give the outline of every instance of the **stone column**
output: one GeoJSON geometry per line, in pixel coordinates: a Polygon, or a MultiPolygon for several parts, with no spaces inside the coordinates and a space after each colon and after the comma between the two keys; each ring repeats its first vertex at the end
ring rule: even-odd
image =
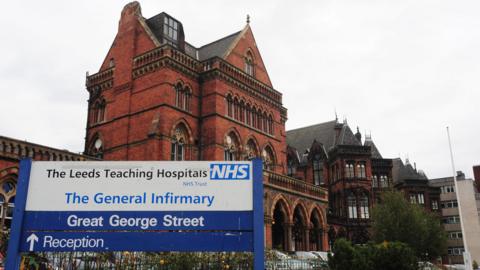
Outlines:
{"type": "Polygon", "coordinates": [[[326,225],[324,228],[323,226],[322,234],[318,237],[322,237],[322,242],[323,248],[322,246],[322,251],[328,251],[330,250],[329,243],[328,230],[326,225]]]}
{"type": "Polygon", "coordinates": [[[304,236],[305,234],[304,241],[304,249],[305,251],[309,251],[311,250],[310,241],[310,232],[311,228],[309,227],[305,227],[304,236]]]}
{"type": "Polygon", "coordinates": [[[269,216],[265,215],[267,216],[264,216],[264,224],[265,242],[265,247],[269,249],[271,249],[273,244],[272,233],[272,226],[273,218],[269,216]]]}
{"type": "Polygon", "coordinates": [[[292,231],[293,227],[293,223],[289,223],[287,222],[285,223],[284,223],[285,239],[284,237],[285,244],[284,244],[286,248],[285,251],[293,251],[292,231]]]}

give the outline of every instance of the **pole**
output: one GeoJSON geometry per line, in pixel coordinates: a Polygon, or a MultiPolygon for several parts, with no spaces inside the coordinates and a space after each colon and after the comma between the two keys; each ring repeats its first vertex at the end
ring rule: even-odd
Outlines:
{"type": "Polygon", "coordinates": [[[460,195],[458,187],[457,178],[457,174],[455,168],[454,160],[449,129],[447,125],[447,134],[448,138],[452,169],[455,188],[456,196],[458,203],[459,216],[460,220],[464,248],[463,259],[464,257],[465,270],[472,270],[472,265],[470,253],[469,254],[467,243],[467,239],[464,226],[462,210],[461,206],[460,195]]]}

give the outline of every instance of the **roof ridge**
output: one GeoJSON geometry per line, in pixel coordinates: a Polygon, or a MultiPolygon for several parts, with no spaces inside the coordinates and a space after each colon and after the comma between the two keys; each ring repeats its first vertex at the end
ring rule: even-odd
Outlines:
{"type": "Polygon", "coordinates": [[[324,122],[311,125],[307,126],[294,129],[293,129],[286,131],[287,133],[293,131],[295,131],[308,128],[314,127],[322,125],[333,122],[336,122],[336,120],[332,120],[330,121],[324,122]]]}
{"type": "Polygon", "coordinates": [[[209,46],[213,44],[221,41],[231,37],[239,34],[242,31],[238,31],[234,33],[221,38],[212,42],[206,44],[202,46],[197,48],[197,49],[201,49],[207,46],[209,46]]]}

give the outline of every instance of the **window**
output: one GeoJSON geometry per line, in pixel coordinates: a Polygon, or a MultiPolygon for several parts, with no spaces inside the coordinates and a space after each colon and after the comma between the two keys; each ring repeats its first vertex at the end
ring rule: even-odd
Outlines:
{"type": "Polygon", "coordinates": [[[110,68],[115,66],[115,63],[113,58],[112,57],[109,61],[109,66],[110,68]]]}
{"type": "Polygon", "coordinates": [[[436,200],[432,200],[432,207],[431,205],[432,209],[433,210],[438,210],[438,201],[436,200]]]}
{"type": "Polygon", "coordinates": [[[422,193],[418,193],[417,195],[418,199],[418,203],[420,204],[424,204],[424,194],[422,193]]]}
{"type": "Polygon", "coordinates": [[[410,199],[410,203],[412,204],[416,204],[417,203],[416,194],[411,194],[409,195],[410,199]]]}
{"type": "Polygon", "coordinates": [[[188,111],[190,110],[191,90],[187,87],[183,87],[179,82],[175,88],[176,96],[175,103],[176,107],[177,107],[183,110],[188,111]]]}
{"type": "Polygon", "coordinates": [[[353,162],[347,162],[345,166],[345,177],[348,178],[354,178],[354,167],[353,162]]]}
{"type": "Polygon", "coordinates": [[[355,219],[357,219],[357,206],[356,199],[353,195],[349,195],[347,199],[348,209],[348,218],[355,219]]]}
{"type": "Polygon", "coordinates": [[[104,99],[101,99],[95,103],[93,110],[93,115],[92,119],[94,124],[97,123],[99,123],[105,121],[105,111],[106,103],[104,99]]]}
{"type": "Polygon", "coordinates": [[[464,248],[462,247],[448,247],[448,255],[455,256],[459,256],[463,254],[464,252],[464,248]]]}
{"type": "Polygon", "coordinates": [[[185,160],[185,145],[188,141],[187,132],[185,127],[181,124],[175,130],[175,132],[172,138],[171,145],[171,160],[178,161],[185,160]]]}
{"type": "Polygon", "coordinates": [[[252,52],[247,52],[247,55],[245,57],[245,71],[248,75],[253,76],[254,74],[254,66],[253,57],[251,53],[252,52]]]}
{"type": "Polygon", "coordinates": [[[387,188],[389,185],[388,181],[388,177],[385,175],[381,175],[380,178],[380,186],[383,188],[387,188]]]}
{"type": "Polygon", "coordinates": [[[363,219],[369,219],[369,200],[367,195],[363,195],[360,199],[359,204],[360,202],[360,218],[363,219]]]}
{"type": "Polygon", "coordinates": [[[264,167],[264,169],[270,170],[274,170],[274,168],[275,164],[273,151],[271,147],[270,146],[266,146],[263,150],[262,152],[262,156],[264,167]]]}
{"type": "Polygon", "coordinates": [[[463,238],[462,233],[461,231],[456,231],[454,232],[449,232],[448,234],[448,238],[451,239],[461,239],[463,238]]]}
{"type": "Polygon", "coordinates": [[[357,171],[356,171],[358,179],[359,178],[366,178],[366,175],[365,162],[361,162],[357,164],[357,171]]]}
{"type": "Polygon", "coordinates": [[[441,207],[444,208],[456,208],[458,207],[458,203],[457,200],[452,200],[450,201],[445,201],[441,203],[441,207]]]}
{"type": "Polygon", "coordinates": [[[226,135],[224,141],[225,148],[224,153],[224,160],[229,161],[234,161],[238,159],[237,157],[238,153],[238,141],[234,133],[229,133],[231,134],[226,135]]]}
{"type": "Polygon", "coordinates": [[[314,184],[316,185],[320,185],[324,184],[323,175],[323,165],[320,159],[320,155],[316,155],[313,160],[313,168],[314,184]]]}
{"type": "Polygon", "coordinates": [[[446,186],[442,186],[441,189],[441,193],[450,193],[455,192],[454,186],[453,185],[450,185],[446,186]]]}
{"type": "Polygon", "coordinates": [[[173,41],[177,41],[178,37],[178,25],[177,21],[173,20],[173,19],[166,16],[164,18],[164,35],[173,41]]]}
{"type": "Polygon", "coordinates": [[[446,216],[448,217],[443,217],[442,219],[442,223],[447,224],[458,224],[460,223],[460,219],[459,216],[446,216]]]}
{"type": "Polygon", "coordinates": [[[258,156],[258,149],[254,140],[250,139],[247,143],[245,147],[246,157],[247,160],[250,160],[258,156]]]}
{"type": "Polygon", "coordinates": [[[99,159],[103,159],[103,142],[101,138],[97,135],[94,140],[91,146],[88,154],[99,159]]]}

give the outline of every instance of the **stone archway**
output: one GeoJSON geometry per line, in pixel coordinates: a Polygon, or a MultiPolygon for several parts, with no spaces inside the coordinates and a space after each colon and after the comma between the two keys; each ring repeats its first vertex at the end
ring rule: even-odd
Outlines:
{"type": "Polygon", "coordinates": [[[288,207],[283,200],[278,200],[275,204],[273,212],[272,229],[272,248],[280,250],[289,250],[288,245],[288,232],[287,228],[288,220],[288,207]]]}
{"type": "Polygon", "coordinates": [[[324,242],[323,244],[324,238],[324,233],[325,233],[323,229],[324,225],[322,222],[321,215],[317,209],[313,209],[315,210],[311,213],[310,219],[310,223],[311,227],[309,233],[309,250],[318,251],[319,251],[323,250],[324,242]]]}
{"type": "Polygon", "coordinates": [[[300,203],[295,208],[293,212],[292,242],[292,251],[299,251],[308,250],[307,246],[308,238],[307,234],[308,232],[308,226],[307,219],[305,213],[304,207],[302,207],[300,203]]]}

